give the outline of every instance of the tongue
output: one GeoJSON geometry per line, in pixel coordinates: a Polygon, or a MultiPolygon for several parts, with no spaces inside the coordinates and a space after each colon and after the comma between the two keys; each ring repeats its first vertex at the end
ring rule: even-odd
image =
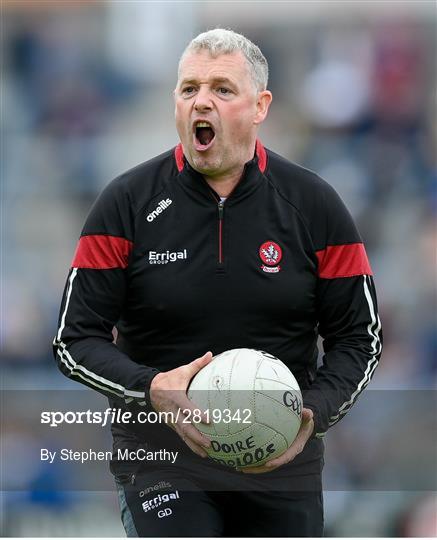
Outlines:
{"type": "Polygon", "coordinates": [[[205,146],[209,144],[213,138],[214,137],[214,133],[212,129],[210,128],[203,127],[197,129],[197,137],[200,143],[205,146]]]}

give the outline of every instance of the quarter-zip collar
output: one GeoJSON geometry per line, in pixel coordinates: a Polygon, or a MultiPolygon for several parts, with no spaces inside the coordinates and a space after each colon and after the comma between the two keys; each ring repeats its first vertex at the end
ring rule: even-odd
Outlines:
{"type": "MultiPolygon", "coordinates": [[[[263,174],[267,165],[267,154],[265,149],[261,142],[257,139],[254,158],[245,164],[244,170],[241,179],[226,200],[226,206],[229,206],[243,199],[255,191],[260,185],[264,178],[263,174]]],[[[180,173],[178,177],[184,186],[190,189],[202,194],[207,197],[209,201],[213,202],[212,194],[216,195],[217,201],[221,200],[205,179],[202,174],[192,168],[183,154],[182,144],[180,142],[176,147],[174,153],[177,167],[180,173]]]]}

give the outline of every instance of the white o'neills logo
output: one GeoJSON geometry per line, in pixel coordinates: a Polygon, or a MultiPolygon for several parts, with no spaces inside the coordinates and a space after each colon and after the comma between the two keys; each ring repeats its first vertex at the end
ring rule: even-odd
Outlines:
{"type": "Polygon", "coordinates": [[[163,252],[149,251],[149,256],[148,260],[149,264],[166,264],[174,262],[178,260],[186,260],[188,256],[187,249],[183,249],[185,250],[172,252],[168,251],[163,252]]]}
{"type": "Polygon", "coordinates": [[[267,273],[275,273],[279,272],[281,268],[279,264],[282,258],[282,250],[280,246],[275,242],[271,241],[267,241],[262,244],[259,249],[259,255],[264,264],[260,266],[262,270],[267,273]]]}
{"type": "Polygon", "coordinates": [[[158,205],[155,210],[148,214],[147,218],[146,218],[148,222],[151,222],[160,214],[167,208],[172,204],[172,200],[169,198],[160,201],[158,205]]]}
{"type": "Polygon", "coordinates": [[[153,491],[158,491],[158,490],[171,488],[173,486],[168,482],[164,481],[160,481],[159,483],[153,486],[148,487],[143,490],[139,492],[139,497],[142,498],[149,493],[153,491]]]}

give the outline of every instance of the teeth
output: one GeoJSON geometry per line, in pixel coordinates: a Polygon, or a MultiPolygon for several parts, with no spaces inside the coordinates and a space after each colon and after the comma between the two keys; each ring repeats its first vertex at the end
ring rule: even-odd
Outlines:
{"type": "Polygon", "coordinates": [[[196,124],[196,128],[204,128],[206,127],[207,128],[212,126],[207,122],[197,122],[196,124]]]}

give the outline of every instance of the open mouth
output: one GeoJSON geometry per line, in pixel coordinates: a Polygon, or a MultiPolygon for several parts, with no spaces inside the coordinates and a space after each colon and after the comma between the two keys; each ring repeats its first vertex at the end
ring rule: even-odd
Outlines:
{"type": "Polygon", "coordinates": [[[207,122],[197,122],[194,127],[194,145],[197,151],[205,151],[209,149],[212,145],[215,138],[215,134],[214,130],[211,125],[207,122]]]}

